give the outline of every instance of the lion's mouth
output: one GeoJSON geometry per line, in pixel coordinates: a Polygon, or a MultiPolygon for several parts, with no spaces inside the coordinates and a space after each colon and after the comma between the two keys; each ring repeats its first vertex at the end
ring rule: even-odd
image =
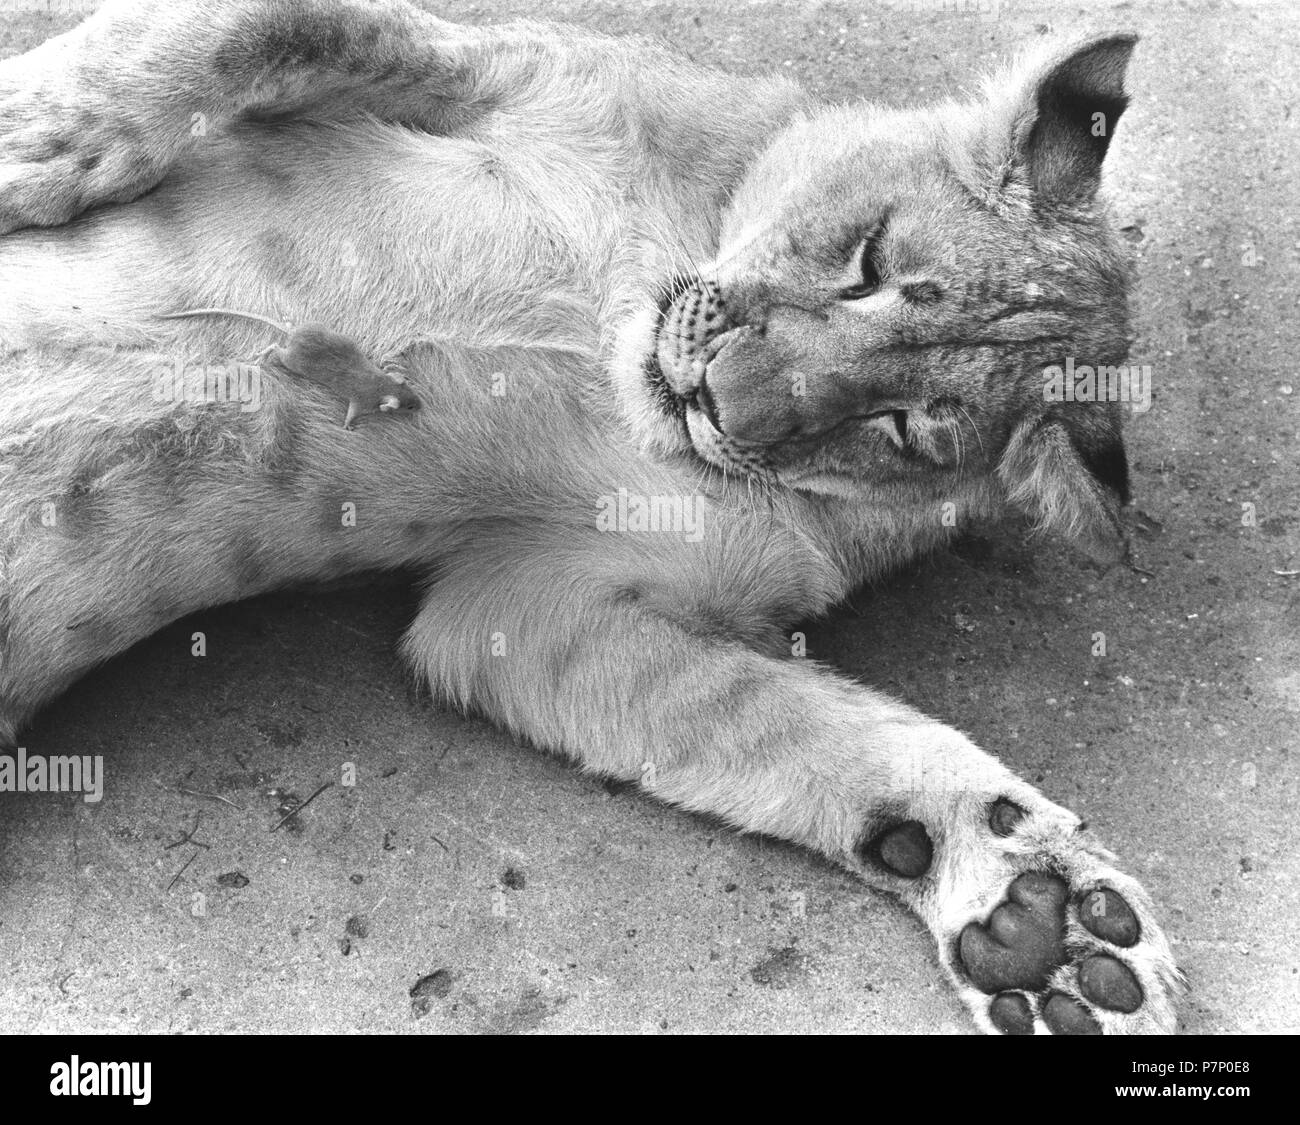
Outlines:
{"type": "Polygon", "coordinates": [[[909,411],[905,409],[889,409],[873,412],[864,416],[867,424],[883,433],[901,453],[911,449],[911,429],[909,425],[909,411]]]}
{"type": "Polygon", "coordinates": [[[656,349],[652,348],[647,355],[643,364],[643,377],[651,400],[661,413],[679,424],[684,434],[686,433],[686,419],[690,398],[675,391],[669,383],[659,361],[656,349]]]}

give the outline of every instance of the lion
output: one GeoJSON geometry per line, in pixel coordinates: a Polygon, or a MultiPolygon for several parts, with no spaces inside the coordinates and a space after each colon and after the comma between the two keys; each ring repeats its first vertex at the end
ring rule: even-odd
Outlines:
{"type": "Polygon", "coordinates": [[[85,671],[185,613],[292,584],[402,568],[427,580],[403,653],[438,697],[606,777],[635,782],[656,799],[808,847],[900,898],[934,934],[941,964],[982,1030],[1012,1034],[1172,1031],[1181,979],[1147,893],[1060,807],[955,730],[799,655],[790,630],[1006,505],[1110,558],[1120,557],[1128,479],[1118,405],[1045,395],[1042,372],[1067,361],[1114,368],[1126,356],[1128,271],[1098,186],[1136,38],[1123,33],[1043,46],[1004,69],[968,100],[909,110],[823,105],[791,81],[720,74],[647,43],[528,23],[481,29],[447,22],[397,0],[111,0],[82,25],[0,68],[0,709],[0,743],[14,747],[24,722],[85,671]],[[241,362],[307,323],[326,326],[397,375],[421,408],[341,420],[339,374],[241,362]],[[269,318],[275,325],[221,315],[169,316],[214,308],[269,318]]]}

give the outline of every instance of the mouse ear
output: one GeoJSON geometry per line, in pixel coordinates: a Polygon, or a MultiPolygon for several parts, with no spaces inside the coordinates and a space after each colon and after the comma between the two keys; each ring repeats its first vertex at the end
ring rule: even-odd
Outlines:
{"type": "Polygon", "coordinates": [[[1010,504],[1035,519],[1035,531],[1060,533],[1072,540],[1093,559],[1109,565],[1128,555],[1128,541],[1120,510],[1130,501],[1128,466],[1118,409],[1094,409],[1043,415],[1023,421],[1013,433],[996,470],[1010,504]]]}

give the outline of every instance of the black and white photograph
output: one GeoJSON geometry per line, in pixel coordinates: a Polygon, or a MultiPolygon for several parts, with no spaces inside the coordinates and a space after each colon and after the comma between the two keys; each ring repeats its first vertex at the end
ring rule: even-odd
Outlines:
{"type": "MultiPolygon", "coordinates": [[[[1143,1055],[1101,1097],[1249,1098],[1251,1072],[1232,1040],[1300,1032],[1300,367],[1300,6],[1281,0],[479,0],[0,0],[0,1034],[41,1037],[132,1036],[1216,1035],[1215,1045],[1143,1055]]],[[[74,1055],[41,1080],[53,1093],[149,1099],[141,1073],[74,1055]]]]}

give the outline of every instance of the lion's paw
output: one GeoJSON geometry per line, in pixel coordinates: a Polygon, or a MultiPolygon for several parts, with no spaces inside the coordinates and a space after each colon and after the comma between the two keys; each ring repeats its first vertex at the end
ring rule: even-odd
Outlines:
{"type": "Polygon", "coordinates": [[[29,226],[57,226],[96,204],[133,199],[157,182],[165,167],[162,151],[152,157],[144,129],[118,109],[93,96],[81,96],[73,86],[63,90],[51,83],[0,94],[0,234],[29,226]]]}
{"type": "Polygon", "coordinates": [[[988,873],[994,876],[988,894],[972,896],[980,905],[944,934],[942,957],[981,1028],[1006,1034],[1119,1034],[1172,1032],[1176,1021],[1175,1002],[1184,987],[1168,944],[1156,921],[1148,896],[1136,882],[1109,865],[1109,856],[1058,824],[1035,826],[1031,817],[999,834],[998,813],[1011,802],[995,802],[990,819],[993,837],[1005,842],[1006,849],[988,873]]]}
{"type": "Polygon", "coordinates": [[[938,939],[941,961],[983,1031],[1007,1034],[1117,1034],[1173,1032],[1176,1021],[1175,1003],[1185,988],[1148,896],[1138,883],[1112,866],[1113,857],[1083,836],[1078,818],[1022,783],[1012,783],[1013,798],[1004,794],[986,800],[970,793],[955,801],[929,805],[922,794],[911,810],[922,818],[877,820],[854,850],[863,870],[881,878],[922,916],[938,939]]]}

